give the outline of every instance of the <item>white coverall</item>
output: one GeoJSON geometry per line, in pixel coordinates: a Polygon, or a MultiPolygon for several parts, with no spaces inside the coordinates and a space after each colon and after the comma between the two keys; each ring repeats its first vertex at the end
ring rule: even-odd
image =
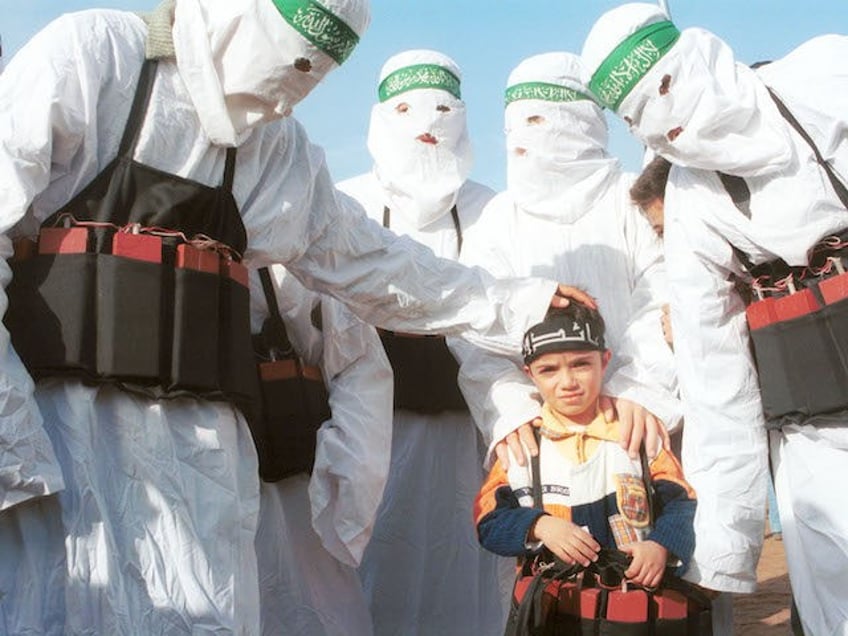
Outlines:
{"type": "MultiPolygon", "coordinates": [[[[311,476],[303,473],[272,483],[261,483],[259,520],[256,542],[263,635],[287,634],[309,636],[369,636],[373,631],[371,616],[356,569],[371,535],[388,473],[392,430],[392,372],[375,329],[361,322],[336,300],[309,291],[281,266],[272,266],[271,272],[279,310],[291,343],[305,365],[321,368],[329,395],[331,414],[318,431],[315,463],[311,476]],[[320,311],[320,328],[316,327],[313,315],[320,311]]],[[[251,272],[252,332],[258,334],[269,311],[257,272],[251,272]]]]}
{"type": "MultiPolygon", "coordinates": [[[[481,467],[485,450],[470,414],[464,410],[447,410],[431,414],[395,407],[389,479],[371,542],[366,551],[360,571],[372,610],[377,635],[463,636],[469,634],[502,634],[508,606],[505,589],[512,580],[511,562],[484,551],[478,544],[472,516],[473,500],[485,476],[481,467]]],[[[460,253],[460,240],[478,221],[481,210],[494,193],[490,188],[467,179],[472,160],[463,101],[446,89],[422,87],[404,91],[373,106],[367,144],[374,160],[374,170],[339,184],[339,188],[359,201],[373,220],[383,223],[384,208],[389,208],[389,229],[444,258],[456,260],[460,253]],[[459,233],[450,212],[454,204],[458,217],[459,233]],[[421,141],[429,133],[437,143],[421,141]]],[[[458,80],[460,73],[453,60],[435,51],[415,50],[395,54],[382,68],[384,78],[396,70],[430,65],[449,70],[458,80]]]]}
{"type": "MultiPolygon", "coordinates": [[[[760,396],[744,309],[729,277],[745,275],[730,246],[738,247],[756,264],[781,258],[794,267],[807,265],[807,252],[819,239],[848,226],[848,216],[809,147],[780,115],[764,87],[771,86],[808,132],[844,183],[848,172],[848,140],[845,114],[848,110],[848,83],[841,63],[848,51],[848,37],[831,35],[818,37],[756,72],[735,61],[731,48],[711,33],[687,28],[666,54],[647,71],[620,105],[619,115],[632,118],[631,130],[653,149],[673,162],[665,199],[665,249],[671,293],[672,318],[686,422],[682,459],[698,498],[694,563],[687,578],[718,591],[752,592],[756,586],[756,567],[764,536],[768,454],[760,396]],[[750,219],[736,208],[716,174],[717,169],[744,178],[750,190],[750,219]],[[663,95],[657,91],[667,75],[669,90],[663,95]],[[666,133],[678,127],[683,131],[671,141],[666,133]]],[[[772,433],[771,456],[776,474],[776,490],[793,593],[806,633],[825,636],[848,634],[848,514],[841,485],[848,477],[848,427],[844,415],[824,426],[792,425],[772,433]]],[[[628,5],[603,17],[594,27],[582,51],[588,72],[598,66],[606,49],[644,25],[667,19],[651,5],[628,5]]]]}
{"type": "MultiPolygon", "coordinates": [[[[661,247],[653,230],[630,200],[629,191],[634,176],[622,172],[617,161],[606,153],[607,127],[600,107],[589,99],[559,102],[540,99],[522,99],[509,103],[506,109],[508,187],[487,205],[480,219],[468,233],[460,262],[480,266],[500,277],[539,275],[574,281],[596,298],[607,329],[607,343],[613,355],[605,380],[604,393],[639,403],[660,418],[673,431],[680,418],[673,355],[662,336],[660,317],[667,290],[661,247]]],[[[461,359],[460,382],[474,416],[491,447],[521,425],[539,415],[540,404],[534,386],[522,371],[520,356],[500,356],[452,339],[451,346],[461,359]]],[[[509,87],[542,82],[581,90],[579,57],[566,53],[549,53],[528,58],[510,74],[509,87]]]]}
{"type": "MultiPolygon", "coordinates": [[[[1,329],[0,395],[4,406],[0,426],[0,623],[7,632],[132,634],[141,633],[185,633],[200,630],[254,634],[260,629],[254,539],[260,502],[256,455],[244,418],[229,405],[189,399],[150,401],[109,386],[85,386],[74,380],[49,379],[34,386],[1,329]]],[[[254,265],[283,262],[306,284],[344,299],[362,319],[405,331],[440,330],[488,332],[499,344],[517,346],[523,328],[543,315],[556,286],[552,281],[495,282],[482,273],[459,268],[383,231],[337,201],[321,150],[310,144],[302,127],[290,117],[257,128],[258,123],[278,116],[315,84],[295,84],[294,97],[273,95],[276,116],[233,102],[239,125],[233,126],[222,94],[247,95],[270,88],[261,63],[282,55],[324,55],[291,30],[271,3],[260,0],[226,4],[178,0],[174,44],[190,68],[191,93],[178,66],[170,60],[160,64],[134,158],[155,168],[213,186],[222,182],[226,143],[238,143],[233,192],[249,236],[246,260],[254,265]],[[210,54],[226,61],[227,82],[218,82],[210,54]]],[[[84,187],[115,156],[144,57],[146,25],[136,14],[106,10],[67,15],[52,23],[18,52],[0,79],[0,255],[10,257],[13,237],[36,235],[40,222],[84,187]]],[[[11,274],[5,260],[0,260],[0,279],[6,287],[11,274]]]]}

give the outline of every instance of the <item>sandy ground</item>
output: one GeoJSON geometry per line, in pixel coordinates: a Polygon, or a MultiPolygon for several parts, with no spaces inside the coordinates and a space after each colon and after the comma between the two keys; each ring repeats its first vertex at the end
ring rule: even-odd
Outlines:
{"type": "Polygon", "coordinates": [[[790,588],[785,559],[783,543],[774,537],[767,537],[758,567],[759,590],[755,593],[748,595],[738,595],[734,601],[734,623],[736,636],[787,636],[791,634],[790,625],[790,588]]]}

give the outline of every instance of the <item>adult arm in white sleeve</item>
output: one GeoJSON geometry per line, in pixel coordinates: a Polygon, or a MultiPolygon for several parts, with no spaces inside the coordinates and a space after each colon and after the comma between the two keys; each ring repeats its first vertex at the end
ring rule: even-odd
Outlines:
{"type": "MultiPolygon", "coordinates": [[[[538,416],[540,412],[540,403],[533,384],[523,371],[517,352],[510,354],[496,353],[456,338],[449,338],[447,343],[460,365],[458,381],[472,416],[488,449],[485,463],[488,468],[494,458],[494,446],[516,429],[538,416]]],[[[500,211],[496,203],[485,208],[479,222],[466,231],[460,262],[472,266],[480,266],[496,277],[506,279],[514,277],[515,273],[504,250],[500,248],[487,232],[489,225],[485,220],[500,211]]]]}
{"type": "Polygon", "coordinates": [[[695,521],[696,547],[686,579],[716,590],[734,592],[753,592],[756,586],[756,566],[763,542],[766,494],[767,446],[756,373],[750,351],[744,308],[729,277],[736,267],[729,242],[705,222],[698,207],[719,204],[709,192],[692,192],[680,206],[667,191],[665,240],[676,357],[684,407],[683,463],[688,479],[699,497],[695,521]]]}
{"type": "Polygon", "coordinates": [[[371,535],[388,475],[391,452],[393,405],[393,375],[379,338],[374,328],[363,323],[339,303],[328,298],[321,302],[324,334],[323,369],[328,387],[332,416],[318,430],[315,462],[309,486],[313,526],[324,546],[337,560],[353,567],[358,566],[371,535]]]}
{"type": "MultiPolygon", "coordinates": [[[[55,191],[77,191],[80,183],[92,179],[97,171],[98,119],[110,106],[99,102],[100,73],[115,73],[130,86],[135,84],[131,73],[118,74],[121,61],[112,59],[111,51],[104,50],[101,57],[109,62],[102,69],[90,67],[91,54],[79,54],[83,48],[96,46],[60,18],[38,34],[17,53],[0,78],[0,248],[0,282],[4,291],[0,295],[0,308],[5,313],[8,303],[5,291],[13,275],[6,261],[12,254],[10,235],[19,233],[15,227],[23,219],[36,197],[55,181],[63,182],[55,191]],[[65,55],[46,56],[41,53],[48,48],[54,50],[63,46],[65,55]]],[[[64,482],[34,398],[34,384],[11,345],[8,330],[0,324],[0,486],[0,509],[61,489],[64,482]]],[[[33,231],[41,220],[29,216],[27,230],[33,231]]]]}
{"type": "Polygon", "coordinates": [[[281,262],[308,287],[338,298],[369,324],[407,333],[434,333],[459,335],[499,351],[516,351],[525,329],[543,317],[557,289],[556,282],[536,278],[500,281],[478,268],[469,268],[450,260],[436,257],[431,250],[406,237],[399,237],[368,218],[358,202],[333,187],[321,150],[305,141],[297,152],[289,151],[289,164],[280,167],[293,172],[286,191],[281,218],[289,217],[288,223],[279,225],[280,237],[256,237],[250,257],[258,262],[281,262]],[[303,237],[299,253],[274,253],[275,244],[286,244],[292,232],[303,237]],[[290,205],[309,212],[294,219],[285,207],[290,205]]]}
{"type": "Polygon", "coordinates": [[[606,379],[604,392],[611,396],[627,399],[642,406],[662,420],[668,431],[674,431],[680,423],[682,409],[678,395],[675,357],[664,338],[661,325],[662,307],[668,300],[668,290],[662,244],[649,224],[633,206],[627,205],[623,217],[624,230],[631,270],[631,282],[630,314],[626,329],[614,354],[612,368],[606,379]],[[615,364],[616,358],[623,363],[615,364]]]}

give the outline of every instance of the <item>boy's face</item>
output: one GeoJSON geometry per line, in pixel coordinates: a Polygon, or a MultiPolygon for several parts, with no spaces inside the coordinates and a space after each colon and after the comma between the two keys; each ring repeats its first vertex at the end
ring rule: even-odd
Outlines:
{"type": "Polygon", "coordinates": [[[597,400],[600,394],[604,373],[611,356],[610,351],[579,350],[543,354],[529,365],[524,367],[526,373],[533,381],[545,401],[556,412],[577,423],[586,424],[594,418],[597,400]]]}

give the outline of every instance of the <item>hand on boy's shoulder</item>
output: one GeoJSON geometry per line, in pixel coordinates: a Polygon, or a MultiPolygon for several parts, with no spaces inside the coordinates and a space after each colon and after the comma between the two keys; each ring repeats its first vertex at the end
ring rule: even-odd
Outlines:
{"type": "Polygon", "coordinates": [[[524,466],[528,465],[530,457],[538,455],[538,448],[533,431],[533,426],[537,427],[541,425],[541,418],[538,417],[533,420],[522,425],[495,445],[495,453],[504,471],[508,471],[510,466],[510,461],[509,456],[511,452],[519,466],[524,466]],[[529,456],[525,454],[524,448],[526,448],[529,456]]]}
{"type": "Polygon", "coordinates": [[[601,395],[599,399],[599,407],[608,422],[618,419],[620,426],[620,444],[634,460],[639,458],[639,450],[644,440],[647,455],[652,458],[657,456],[662,447],[670,451],[671,444],[669,435],[662,421],[641,405],[624,398],[601,395]]]}

